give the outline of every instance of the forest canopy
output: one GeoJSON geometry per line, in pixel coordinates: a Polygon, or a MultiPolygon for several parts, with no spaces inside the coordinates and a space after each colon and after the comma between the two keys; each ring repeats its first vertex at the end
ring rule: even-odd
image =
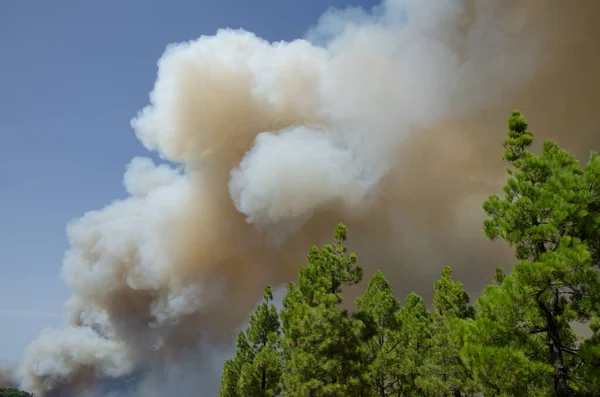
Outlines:
{"type": "Polygon", "coordinates": [[[600,392],[600,160],[594,151],[583,167],[574,156],[549,139],[538,156],[529,149],[534,139],[520,111],[514,111],[509,119],[503,159],[510,166],[503,196],[491,195],[481,206],[487,215],[483,229],[489,240],[502,239],[514,249],[515,263],[509,275],[498,269],[478,299],[472,303],[461,282],[453,278],[451,267],[445,267],[435,282],[432,306],[428,307],[422,297],[413,292],[397,297],[382,272],[378,271],[367,282],[364,294],[356,300],[354,309],[350,311],[341,307],[343,290],[362,281],[363,273],[356,255],[349,253],[345,243],[348,231],[342,223],[337,226],[331,244],[311,248],[296,281],[288,284],[281,312],[274,307],[271,286],[265,288],[263,301],[252,314],[247,328],[238,334],[235,356],[225,362],[222,375],[220,397],[272,397],[280,395],[291,397],[483,396],[597,396],[600,392]],[[578,335],[573,328],[575,323],[585,324],[591,329],[586,336],[578,335]]]}
{"type": "Polygon", "coordinates": [[[0,397],[33,397],[32,395],[26,392],[11,388],[7,388],[9,389],[0,389],[0,397]]]}

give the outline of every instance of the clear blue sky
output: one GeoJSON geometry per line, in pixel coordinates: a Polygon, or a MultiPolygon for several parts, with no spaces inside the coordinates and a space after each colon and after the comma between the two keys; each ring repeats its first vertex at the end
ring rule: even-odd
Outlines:
{"type": "Polygon", "coordinates": [[[351,4],[369,8],[377,1],[317,0],[195,0],[3,0],[0,5],[0,125],[2,154],[0,158],[0,336],[0,362],[20,359],[23,349],[46,326],[62,326],[62,305],[70,295],[59,276],[62,257],[67,247],[65,225],[69,220],[124,196],[122,178],[125,166],[134,155],[148,154],[136,139],[129,125],[130,119],[148,103],[148,94],[155,80],[157,61],[168,43],[193,39],[223,27],[245,28],[268,40],[289,40],[301,36],[329,6],[344,7],[351,4]]]}

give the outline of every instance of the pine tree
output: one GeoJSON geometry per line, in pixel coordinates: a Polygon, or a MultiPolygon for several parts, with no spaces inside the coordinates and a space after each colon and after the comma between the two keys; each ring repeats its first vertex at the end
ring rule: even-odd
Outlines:
{"type": "Polygon", "coordinates": [[[465,291],[461,282],[452,280],[452,269],[447,265],[442,271],[441,278],[434,282],[434,293],[433,304],[437,315],[441,317],[452,318],[471,318],[474,314],[474,308],[469,305],[470,299],[470,295],[465,291]]]}
{"type": "Polygon", "coordinates": [[[465,291],[461,283],[453,280],[451,267],[446,266],[441,273],[441,278],[434,283],[434,311],[431,315],[431,337],[421,372],[420,382],[422,386],[430,395],[453,396],[460,396],[465,392],[470,392],[472,388],[471,375],[460,354],[461,346],[461,340],[458,331],[461,326],[461,320],[472,317],[474,313],[473,308],[468,306],[469,296],[465,291]]]}
{"type": "Polygon", "coordinates": [[[340,308],[342,287],[358,284],[362,277],[362,269],[356,265],[356,258],[354,254],[347,255],[347,249],[344,244],[347,232],[345,226],[340,224],[335,231],[335,244],[326,245],[320,250],[315,247],[311,248],[308,255],[308,264],[301,269],[297,284],[289,283],[281,315],[284,338],[284,347],[285,370],[283,376],[284,394],[289,397],[322,397],[363,396],[369,390],[363,366],[361,340],[364,329],[363,323],[352,318],[347,311],[340,308]]]}
{"type": "Polygon", "coordinates": [[[247,330],[238,334],[235,358],[226,361],[222,376],[220,397],[242,397],[246,396],[267,397],[276,397],[281,391],[282,360],[280,345],[280,329],[279,316],[276,309],[272,303],[273,297],[271,286],[267,286],[264,292],[263,301],[251,316],[247,330]]]}
{"type": "MultiPolygon", "coordinates": [[[[508,171],[510,177],[504,189],[504,197],[492,196],[482,205],[489,218],[485,222],[485,233],[489,239],[502,238],[515,248],[516,258],[520,261],[509,276],[498,286],[490,288],[481,300],[482,311],[479,322],[486,325],[488,331],[500,334],[499,341],[511,343],[521,349],[522,357],[516,352],[511,353],[511,359],[525,363],[519,369],[530,375],[534,369],[541,375],[545,372],[543,364],[550,366],[554,396],[560,397],[597,392],[597,378],[591,378],[597,358],[597,333],[581,345],[570,324],[575,321],[583,322],[598,319],[600,300],[600,284],[598,272],[598,253],[600,222],[600,158],[594,152],[585,167],[581,168],[576,158],[550,140],[545,141],[541,154],[537,156],[528,150],[533,140],[526,121],[519,111],[514,111],[509,121],[509,132],[504,144],[505,151],[504,160],[512,166],[508,171]]],[[[488,341],[492,340],[494,334],[487,334],[488,341]]]]}
{"type": "Polygon", "coordinates": [[[241,331],[237,334],[236,345],[236,351],[234,359],[229,359],[225,362],[221,380],[221,384],[219,397],[240,397],[238,386],[239,381],[243,365],[251,362],[252,356],[252,352],[251,347],[247,340],[245,332],[241,331]]]}
{"type": "Polygon", "coordinates": [[[389,396],[397,387],[397,371],[400,365],[398,352],[400,341],[397,334],[400,324],[397,314],[400,305],[393,293],[390,285],[381,271],[377,271],[370,280],[364,295],[357,299],[358,317],[373,328],[364,343],[365,355],[366,362],[368,363],[367,372],[372,389],[369,395],[380,397],[389,396]]]}
{"type": "Polygon", "coordinates": [[[487,396],[539,397],[552,395],[552,368],[541,354],[544,348],[543,344],[539,338],[531,338],[528,329],[520,326],[530,310],[530,306],[521,306],[521,289],[514,281],[498,272],[495,284],[486,287],[483,294],[476,302],[477,312],[474,320],[466,320],[461,330],[463,337],[463,356],[477,383],[479,388],[487,396]]]}
{"type": "Polygon", "coordinates": [[[426,307],[423,298],[411,291],[407,296],[405,300],[405,304],[401,307],[398,313],[398,319],[401,324],[397,337],[399,345],[394,351],[396,357],[396,361],[400,364],[395,369],[393,373],[397,380],[395,387],[397,396],[421,397],[427,395],[426,390],[423,386],[423,382],[421,378],[425,362],[425,358],[430,347],[432,324],[431,316],[426,307]]]}
{"type": "Polygon", "coordinates": [[[12,388],[0,388],[0,397],[33,397],[33,395],[29,393],[19,390],[12,388]]]}

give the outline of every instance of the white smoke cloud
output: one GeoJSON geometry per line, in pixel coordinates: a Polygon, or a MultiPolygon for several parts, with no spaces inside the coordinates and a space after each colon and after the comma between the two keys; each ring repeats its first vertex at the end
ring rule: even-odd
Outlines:
{"type": "MultiPolygon", "coordinates": [[[[146,158],[133,158],[123,179],[130,197],[88,213],[68,225],[70,248],[65,257],[61,274],[75,297],[64,307],[69,322],[64,329],[44,333],[28,347],[20,373],[23,387],[41,397],[66,392],[92,392],[98,380],[118,379],[139,369],[145,373],[136,396],[166,395],[176,389],[207,396],[219,379],[209,362],[224,355],[211,349],[229,342],[256,303],[265,284],[281,285],[295,275],[310,244],[323,242],[338,221],[348,222],[359,256],[368,270],[387,266],[393,283],[413,287],[419,278],[454,260],[459,264],[477,262],[493,253],[497,259],[507,252],[486,245],[480,233],[481,217],[462,205],[496,188],[504,166],[489,159],[501,156],[488,124],[481,116],[494,109],[502,121],[515,104],[504,106],[536,74],[540,52],[549,50],[554,42],[543,40],[538,7],[542,0],[495,2],[475,0],[428,2],[413,0],[387,0],[370,12],[355,8],[326,13],[303,41],[269,43],[246,31],[224,29],[211,36],[169,46],[160,60],[157,79],[148,104],[131,122],[140,143],[180,168],[157,164],[146,158]],[[190,379],[197,365],[205,369],[206,376],[190,379]]],[[[476,279],[487,267],[471,272],[476,279]]]]}
{"type": "Polygon", "coordinates": [[[165,164],[156,166],[151,159],[142,157],[135,157],[128,166],[123,181],[127,191],[131,196],[142,197],[159,187],[172,185],[181,176],[176,172],[165,164]]]}
{"type": "MultiPolygon", "coordinates": [[[[341,147],[335,141],[335,135],[327,131],[320,131],[302,126],[284,130],[279,133],[262,133],[258,135],[252,149],[248,151],[238,167],[232,171],[229,188],[237,210],[247,216],[247,221],[263,228],[283,223],[292,223],[295,229],[301,227],[303,223],[312,217],[318,208],[338,201],[349,207],[360,205],[370,188],[376,184],[383,174],[368,175],[368,163],[359,158],[359,153],[350,149],[341,147]]],[[[339,137],[340,144],[343,138],[339,137]]]]}
{"type": "Polygon", "coordinates": [[[40,386],[30,381],[43,378],[43,388],[47,390],[59,390],[64,387],[68,387],[74,378],[81,376],[93,376],[98,378],[123,376],[132,371],[135,367],[129,356],[127,346],[113,340],[107,340],[90,328],[82,327],[69,327],[63,330],[43,332],[38,339],[27,348],[25,359],[29,364],[23,385],[24,389],[35,389],[40,386]]]}

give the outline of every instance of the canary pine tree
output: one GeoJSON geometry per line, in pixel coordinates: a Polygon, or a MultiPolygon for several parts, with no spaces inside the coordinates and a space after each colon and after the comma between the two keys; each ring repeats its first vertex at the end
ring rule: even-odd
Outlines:
{"type": "Polygon", "coordinates": [[[347,236],[346,226],[339,224],[335,232],[335,244],[326,245],[320,250],[315,247],[311,248],[308,255],[308,264],[301,269],[297,283],[288,284],[288,292],[283,302],[284,308],[281,313],[285,370],[282,378],[284,393],[286,397],[342,397],[363,396],[368,393],[369,386],[364,365],[362,342],[363,322],[356,320],[345,310],[340,307],[342,301],[341,294],[343,288],[359,283],[362,278],[362,269],[356,265],[357,257],[353,254],[348,255],[344,242],[347,236]]]}
{"type": "Polygon", "coordinates": [[[434,282],[434,310],[431,314],[430,337],[424,360],[420,372],[419,384],[431,396],[461,396],[472,391],[473,387],[471,380],[471,374],[460,353],[462,345],[459,332],[462,320],[474,316],[473,308],[468,305],[470,298],[464,289],[462,283],[452,279],[452,269],[446,265],[441,274],[441,278],[434,282]]]}
{"type": "Polygon", "coordinates": [[[514,111],[509,121],[509,132],[504,144],[505,151],[504,160],[512,166],[508,171],[509,179],[504,189],[504,198],[493,195],[482,205],[489,218],[485,222],[485,234],[491,239],[502,238],[515,248],[516,257],[519,262],[499,286],[490,288],[481,300],[480,322],[486,326],[486,342],[492,342],[498,333],[497,343],[488,345],[499,348],[501,343],[521,350],[511,352],[510,359],[523,364],[514,371],[522,371],[530,377],[536,373],[541,376],[547,372],[545,367],[550,367],[552,394],[557,397],[579,395],[591,395],[598,392],[594,366],[598,359],[592,352],[597,351],[597,333],[582,344],[572,327],[573,322],[597,322],[600,305],[600,283],[596,248],[600,234],[600,158],[594,152],[586,165],[581,167],[576,158],[550,140],[545,141],[540,156],[528,150],[533,140],[526,121],[519,111],[514,111]]]}
{"type": "Polygon", "coordinates": [[[234,358],[229,359],[225,362],[222,374],[219,397],[240,397],[238,386],[242,368],[243,365],[251,362],[252,356],[251,347],[247,340],[245,332],[241,331],[237,334],[236,345],[236,350],[234,358]]]}
{"type": "Polygon", "coordinates": [[[361,318],[371,330],[366,336],[363,342],[363,347],[365,354],[365,361],[367,374],[371,387],[370,393],[364,396],[388,397],[398,388],[397,375],[400,365],[398,350],[400,350],[400,342],[398,333],[400,326],[398,315],[400,305],[383,273],[378,270],[372,277],[363,296],[356,300],[358,312],[356,317],[361,318]]]}
{"type": "Polygon", "coordinates": [[[393,370],[393,374],[396,378],[395,390],[397,396],[403,396],[422,397],[427,396],[427,381],[423,378],[427,353],[431,345],[432,329],[432,322],[431,313],[427,310],[423,298],[412,291],[406,296],[405,303],[398,312],[398,319],[401,325],[397,335],[399,345],[394,351],[399,366],[393,370]]]}
{"type": "Polygon", "coordinates": [[[543,341],[536,332],[542,328],[530,330],[524,320],[532,311],[530,305],[522,305],[523,289],[510,277],[496,277],[496,284],[486,286],[483,295],[474,303],[477,309],[475,319],[465,321],[461,330],[463,338],[461,352],[480,390],[487,396],[541,397],[552,395],[552,367],[547,362],[543,341]]]}
{"type": "Polygon", "coordinates": [[[220,397],[241,397],[245,396],[272,397],[278,396],[281,390],[280,384],[282,369],[282,360],[280,348],[280,326],[278,312],[272,303],[273,297],[271,286],[267,286],[264,291],[263,301],[251,316],[247,330],[239,333],[236,345],[236,353],[234,358],[226,361],[222,376],[220,397]]]}

